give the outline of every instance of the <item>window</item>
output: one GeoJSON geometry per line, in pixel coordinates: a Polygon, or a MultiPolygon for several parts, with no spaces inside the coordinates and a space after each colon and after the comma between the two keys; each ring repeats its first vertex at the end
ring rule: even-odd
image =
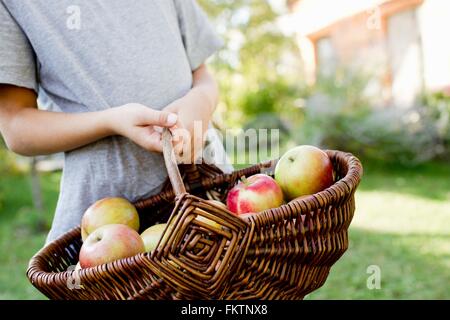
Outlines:
{"type": "Polygon", "coordinates": [[[337,64],[337,57],[336,52],[330,37],[325,37],[320,39],[316,42],[317,58],[317,71],[319,76],[329,76],[334,74],[336,70],[337,64]]]}

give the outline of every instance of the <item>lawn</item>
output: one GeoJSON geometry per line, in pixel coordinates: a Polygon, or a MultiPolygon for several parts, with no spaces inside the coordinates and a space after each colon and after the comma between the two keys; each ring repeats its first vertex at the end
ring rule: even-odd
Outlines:
{"type": "MultiPolygon", "coordinates": [[[[447,164],[431,163],[415,168],[394,168],[366,165],[364,178],[356,197],[357,210],[350,231],[350,248],[332,269],[329,278],[323,287],[307,296],[307,299],[450,299],[450,211],[450,170],[447,164]],[[367,286],[367,280],[370,275],[367,271],[369,266],[377,266],[381,272],[381,288],[370,290],[367,286]]],[[[25,274],[28,260],[44,243],[46,232],[37,227],[41,218],[50,223],[58,192],[60,173],[42,175],[46,209],[46,214],[40,218],[39,214],[32,209],[28,176],[9,174],[0,177],[0,272],[0,299],[41,299],[45,298],[29,284],[25,274]]]]}

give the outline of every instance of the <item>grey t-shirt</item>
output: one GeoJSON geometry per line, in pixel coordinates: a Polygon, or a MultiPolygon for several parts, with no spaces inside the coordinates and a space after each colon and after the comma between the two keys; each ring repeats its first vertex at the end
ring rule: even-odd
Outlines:
{"type": "MultiPolygon", "coordinates": [[[[217,37],[203,12],[194,0],[60,0],[56,1],[40,0],[0,0],[0,83],[6,83],[42,91],[57,105],[60,111],[73,113],[102,110],[134,101],[156,109],[162,109],[172,101],[185,95],[192,87],[192,72],[220,47],[222,43],[217,37]]],[[[66,153],[58,203],[52,227],[46,241],[54,239],[73,227],[79,225],[83,213],[87,207],[98,199],[109,196],[120,196],[134,201],[158,192],[167,174],[160,154],[148,152],[124,137],[114,136],[66,153]]]]}

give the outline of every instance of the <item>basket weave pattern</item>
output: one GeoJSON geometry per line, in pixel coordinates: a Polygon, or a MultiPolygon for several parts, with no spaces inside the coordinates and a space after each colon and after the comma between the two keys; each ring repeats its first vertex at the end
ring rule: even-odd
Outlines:
{"type": "Polygon", "coordinates": [[[185,180],[184,186],[176,185],[176,177],[159,194],[135,203],[140,215],[143,229],[158,222],[169,222],[156,250],[151,253],[144,253],[96,267],[67,272],[68,267],[77,263],[81,242],[80,228],[75,228],[39,251],[31,260],[27,274],[32,284],[48,297],[54,299],[257,299],[301,299],[307,294],[323,285],[332,266],[348,248],[348,230],[355,208],[354,195],[362,174],[362,167],[358,159],[350,154],[337,151],[326,151],[334,165],[335,183],[330,187],[318,193],[251,216],[246,221],[233,215],[227,210],[204,199],[225,200],[227,192],[241,177],[263,172],[270,174],[277,161],[270,161],[228,174],[221,174],[216,167],[204,164],[198,165],[181,165],[176,170],[180,181],[185,180]],[[215,222],[214,226],[198,218],[203,217],[215,222]],[[70,289],[70,283],[78,283],[78,287],[70,289]]]}

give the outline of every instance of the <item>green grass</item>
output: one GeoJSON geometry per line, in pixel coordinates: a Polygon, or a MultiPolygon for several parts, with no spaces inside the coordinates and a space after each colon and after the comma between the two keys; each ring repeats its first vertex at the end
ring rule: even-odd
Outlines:
{"type": "MultiPolygon", "coordinates": [[[[357,209],[350,230],[350,247],[344,255],[333,267],[325,285],[309,295],[306,299],[450,299],[450,191],[450,172],[447,164],[431,163],[419,167],[406,169],[393,167],[365,165],[365,175],[356,196],[357,209]],[[381,269],[381,289],[369,290],[366,285],[368,277],[367,268],[373,264],[381,269]]],[[[44,243],[46,231],[39,230],[40,215],[32,207],[29,178],[22,175],[1,175],[0,183],[0,299],[41,299],[45,298],[30,285],[25,275],[28,260],[44,243]]],[[[42,176],[46,206],[45,223],[50,224],[58,192],[60,175],[56,173],[42,176]]]]}
{"type": "Polygon", "coordinates": [[[2,174],[0,180],[0,299],[41,299],[45,298],[29,283],[26,277],[26,270],[29,259],[43,246],[48,229],[51,223],[52,215],[54,211],[59,188],[60,173],[46,174],[41,179],[42,183],[45,208],[45,213],[41,213],[33,209],[30,186],[31,182],[27,176],[15,174],[10,175],[2,174]],[[42,220],[47,227],[45,231],[42,227],[42,220]]]}
{"type": "Polygon", "coordinates": [[[325,285],[309,295],[307,299],[450,299],[450,170],[448,165],[433,163],[414,168],[402,169],[394,167],[376,166],[366,166],[363,181],[356,195],[356,211],[350,230],[350,245],[348,250],[332,269],[325,285]],[[379,266],[381,273],[381,289],[367,289],[367,280],[372,273],[367,273],[367,268],[372,265],[379,266]]]}

